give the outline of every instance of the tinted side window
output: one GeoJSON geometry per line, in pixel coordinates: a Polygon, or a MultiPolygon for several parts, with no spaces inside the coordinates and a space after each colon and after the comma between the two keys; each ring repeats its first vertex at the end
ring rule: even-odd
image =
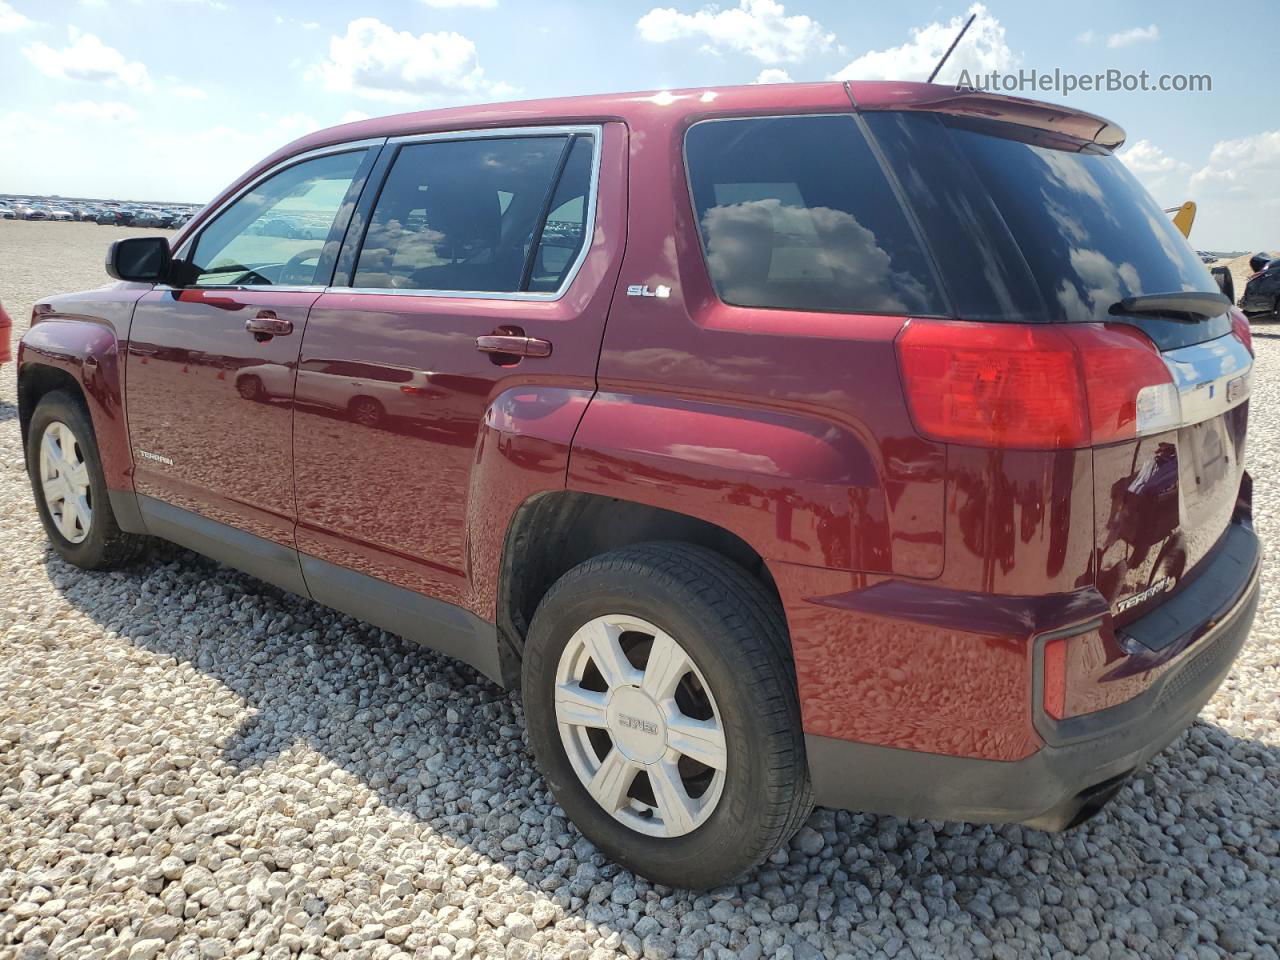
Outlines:
{"type": "Polygon", "coordinates": [[[815,116],[712,121],[695,124],[686,135],[686,153],[696,213],[708,268],[720,298],[737,305],[828,311],[936,315],[948,313],[925,255],[872,152],[851,116],[815,116]]]}
{"type": "Polygon", "coordinates": [[[574,142],[562,173],[544,225],[526,289],[545,292],[557,290],[576,261],[586,239],[584,235],[590,195],[593,140],[589,137],[577,137],[574,142]]]}
{"type": "Polygon", "coordinates": [[[331,229],[367,151],[359,150],[315,158],[289,167],[262,182],[230,204],[202,231],[189,258],[187,283],[199,286],[230,285],[313,285],[329,278],[316,276],[331,229]]]}
{"type": "Polygon", "coordinates": [[[360,253],[353,282],[354,287],[418,290],[512,292],[520,290],[536,227],[540,223],[568,138],[561,135],[430,142],[401,147],[380,193],[360,253]]]}

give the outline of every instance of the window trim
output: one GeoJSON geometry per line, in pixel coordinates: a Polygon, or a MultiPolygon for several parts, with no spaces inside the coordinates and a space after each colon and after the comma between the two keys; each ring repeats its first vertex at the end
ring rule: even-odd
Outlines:
{"type": "Polygon", "coordinates": [[[680,148],[690,213],[708,286],[718,303],[740,309],[771,310],[786,312],[808,312],[855,316],[918,317],[924,319],[954,319],[949,292],[943,284],[931,249],[923,237],[913,211],[902,195],[896,179],[886,163],[877,143],[862,124],[861,111],[852,108],[850,111],[793,112],[773,114],[747,114],[704,118],[689,124],[681,135],[680,148]],[[723,298],[711,275],[708,260],[708,249],[698,213],[687,149],[689,134],[697,126],[713,123],[826,117],[849,118],[871,149],[873,159],[885,178],[921,250],[936,285],[946,304],[946,313],[857,310],[818,310],[811,308],[736,304],[723,298]]]}
{"type": "MultiPolygon", "coordinates": [[[[595,230],[604,129],[603,123],[484,128],[406,135],[388,138],[385,147],[393,152],[376,185],[368,185],[376,199],[370,208],[365,228],[366,233],[382,189],[393,168],[401,147],[421,143],[534,137],[588,135],[592,137],[592,159],[587,192],[582,246],[561,284],[555,291],[479,291],[431,290],[333,285],[323,288],[323,292],[330,293],[407,297],[429,297],[470,300],[500,300],[520,302],[555,302],[563,298],[576,278],[590,252],[595,230]]],[[[362,234],[354,245],[353,264],[357,262],[366,237],[362,234]]],[[[550,185],[553,192],[558,185],[558,179],[550,185]]]]}
{"type": "MultiPolygon", "coordinates": [[[[376,152],[387,142],[387,138],[371,138],[357,141],[348,141],[321,147],[288,157],[269,168],[220,203],[202,222],[197,230],[183,240],[182,244],[172,255],[173,260],[185,260],[209,226],[229,208],[261,184],[288,169],[301,163],[326,156],[363,150],[376,152]]],[[[165,292],[180,292],[190,290],[226,290],[292,292],[324,292],[326,284],[296,285],[264,285],[234,284],[178,287],[167,284],[156,284],[153,290],[165,292]]]]}

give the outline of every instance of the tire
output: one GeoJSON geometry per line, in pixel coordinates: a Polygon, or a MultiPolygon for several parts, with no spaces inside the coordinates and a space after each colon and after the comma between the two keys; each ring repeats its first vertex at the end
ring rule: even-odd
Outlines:
{"type": "Polygon", "coordinates": [[[356,397],[349,403],[349,410],[352,420],[359,425],[371,428],[379,426],[384,418],[385,412],[382,406],[377,400],[367,397],[356,397]]]}
{"type": "MultiPolygon", "coordinates": [[[[640,875],[674,887],[711,888],[729,882],[765,859],[798,830],[813,809],[796,684],[784,617],[777,600],[744,570],[708,549],[682,543],[650,543],[620,549],[583,562],[560,578],[538,604],[525,647],[521,679],[529,736],[539,766],[559,804],[582,832],[606,855],[640,875]],[[658,634],[645,641],[645,629],[610,626],[619,640],[615,651],[633,644],[628,663],[653,665],[648,657],[659,645],[673,639],[692,666],[677,678],[676,692],[666,700],[637,699],[637,684],[608,686],[591,655],[580,686],[564,678],[593,625],[615,621],[650,625],[658,634]],[[695,689],[713,704],[700,715],[722,732],[723,771],[688,763],[689,754],[673,750],[671,732],[690,724],[680,703],[695,689]],[[601,771],[613,760],[644,773],[595,778],[622,787],[603,791],[619,801],[611,812],[588,790],[589,765],[597,763],[601,771]],[[607,716],[608,728],[562,724],[556,700],[588,693],[594,723],[607,716]],[[679,758],[681,793],[676,804],[659,768],[679,758]],[[669,817],[660,800],[666,797],[672,810],[685,801],[704,808],[697,815],[669,817]],[[641,762],[627,752],[654,746],[662,757],[641,762]],[[698,799],[689,799],[710,770],[710,784],[698,799]]],[[[619,662],[617,676],[650,676],[619,662]]]]}
{"type": "Polygon", "coordinates": [[[255,402],[266,400],[266,393],[260,378],[255,375],[247,375],[238,379],[236,383],[237,391],[242,399],[255,402]]]}
{"type": "MultiPolygon", "coordinates": [[[[70,564],[89,570],[105,570],[122,568],[132,563],[146,550],[147,538],[120,530],[113,514],[91,420],[81,400],[68,392],[59,390],[48,393],[37,404],[28,428],[26,448],[28,470],[39,515],[49,540],[56,553],[70,564]],[[78,519],[69,537],[55,517],[42,475],[42,450],[46,433],[52,427],[60,433],[59,425],[67,429],[74,442],[61,444],[74,449],[73,458],[83,463],[83,473],[77,468],[74,473],[88,490],[83,503],[88,509],[88,525],[78,519]]],[[[67,509],[64,505],[59,512],[60,517],[67,509]]]]}

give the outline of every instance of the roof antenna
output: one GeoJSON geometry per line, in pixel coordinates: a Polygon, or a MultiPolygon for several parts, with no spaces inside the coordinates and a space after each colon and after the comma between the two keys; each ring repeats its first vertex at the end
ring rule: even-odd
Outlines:
{"type": "Polygon", "coordinates": [[[928,78],[927,82],[932,83],[939,72],[973,22],[978,14],[972,13],[939,61],[928,78]]]}

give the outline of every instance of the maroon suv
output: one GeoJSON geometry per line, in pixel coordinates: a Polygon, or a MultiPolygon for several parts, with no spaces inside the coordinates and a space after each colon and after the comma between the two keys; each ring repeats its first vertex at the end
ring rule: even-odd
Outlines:
{"type": "Polygon", "coordinates": [[[1124,133],[1102,119],[1054,106],[921,84],[836,82],[593,97],[417,113],[344,125],[297,140],[243,176],[175,237],[118,240],[107,260],[116,285],[40,302],[19,352],[20,416],[37,505],[56,553],[91,570],[132,560],[148,535],[169,539],[467,662],[496,682],[522,689],[530,742],[555,797],[588,838],[627,867],[666,883],[707,887],[738,874],[787,841],[816,803],[910,816],[1068,827],[1095,813],[1127,777],[1186,727],[1225,676],[1255,616],[1259,557],[1243,460],[1253,350],[1247,327],[1177,230],[1113,155],[1124,133]]]}

